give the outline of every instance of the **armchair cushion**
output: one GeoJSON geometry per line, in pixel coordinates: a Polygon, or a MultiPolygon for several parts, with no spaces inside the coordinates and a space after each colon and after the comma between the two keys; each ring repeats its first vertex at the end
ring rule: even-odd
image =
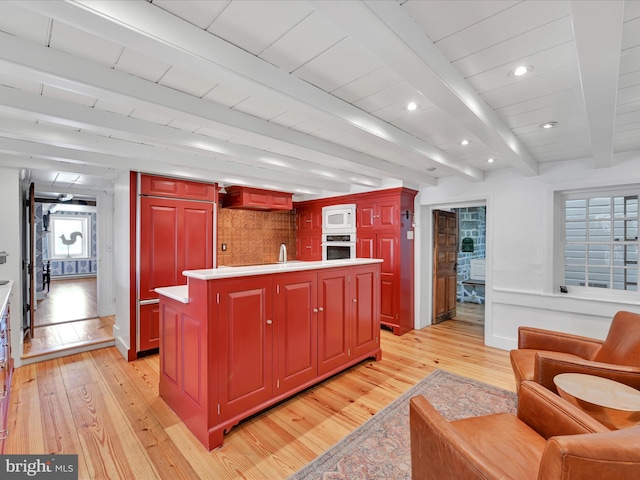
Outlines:
{"type": "Polygon", "coordinates": [[[584,373],[601,376],[624,383],[635,388],[640,388],[640,314],[620,310],[613,318],[607,337],[604,341],[571,334],[523,326],[518,329],[518,348],[509,352],[517,386],[524,380],[533,380],[557,393],[553,377],[560,373],[584,373]]]}
{"type": "Polygon", "coordinates": [[[609,432],[607,428],[574,406],[535,383],[527,381],[522,383],[517,416],[505,413],[470,418],[449,422],[436,411],[423,396],[413,397],[410,401],[410,420],[412,476],[415,480],[477,479],[512,478],[523,479],[550,478],[538,476],[547,443],[547,436],[562,434],[570,435],[597,432],[609,432]]]}

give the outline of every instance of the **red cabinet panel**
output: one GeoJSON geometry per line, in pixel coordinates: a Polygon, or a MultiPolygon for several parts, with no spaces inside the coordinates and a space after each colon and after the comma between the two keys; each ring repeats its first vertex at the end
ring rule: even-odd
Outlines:
{"type": "Polygon", "coordinates": [[[274,354],[276,365],[276,394],[281,394],[314,379],[317,375],[317,296],[316,273],[290,274],[279,276],[277,282],[274,322],[275,330],[275,343],[274,354]]]}
{"type": "Polygon", "coordinates": [[[273,348],[272,305],[272,282],[270,277],[259,277],[254,279],[246,279],[239,281],[230,281],[219,285],[218,326],[218,335],[220,379],[219,389],[221,420],[228,419],[238,415],[257,404],[267,401],[272,395],[273,370],[272,352],[273,348]]]}
{"type": "Polygon", "coordinates": [[[140,277],[139,299],[143,300],[157,298],[154,288],[187,283],[181,279],[180,259],[178,255],[179,249],[179,240],[181,208],[181,201],[148,197],[141,198],[140,261],[139,273],[140,277]]]}
{"type": "Polygon", "coordinates": [[[322,207],[318,206],[313,207],[300,207],[296,208],[296,226],[298,234],[309,234],[313,233],[322,234],[322,207]]]}
{"type": "Polygon", "coordinates": [[[392,194],[380,195],[372,199],[368,193],[365,200],[357,201],[357,217],[358,221],[357,238],[357,257],[362,258],[380,258],[384,261],[381,267],[380,295],[381,299],[381,323],[393,329],[394,334],[401,334],[413,329],[414,323],[413,292],[413,272],[414,250],[412,216],[403,215],[402,212],[413,212],[414,197],[417,192],[406,189],[398,189],[392,194]]]}
{"type": "Polygon", "coordinates": [[[318,274],[318,306],[323,309],[318,318],[318,373],[322,374],[335,369],[349,360],[349,323],[350,303],[348,283],[348,270],[338,269],[318,274]]]}
{"type": "Polygon", "coordinates": [[[352,357],[358,357],[371,351],[379,344],[379,323],[371,320],[379,318],[379,305],[378,301],[379,297],[378,292],[379,284],[375,269],[370,267],[362,267],[364,268],[353,269],[350,280],[353,305],[351,324],[352,326],[352,357]]]}
{"type": "Polygon", "coordinates": [[[224,200],[224,208],[237,208],[263,210],[292,210],[292,195],[291,193],[266,190],[248,187],[234,186],[225,188],[227,193],[224,200]]]}
{"type": "Polygon", "coordinates": [[[216,187],[212,184],[182,180],[171,178],[146,175],[141,175],[140,184],[140,194],[146,195],[196,200],[215,201],[216,187]]]}
{"type": "Polygon", "coordinates": [[[139,351],[143,351],[159,347],[159,303],[154,303],[152,304],[140,305],[139,310],[139,351]]]}
{"type": "Polygon", "coordinates": [[[317,261],[322,260],[322,238],[320,233],[316,235],[308,235],[298,236],[296,239],[296,260],[313,261],[317,261]]]}
{"type": "MultiPolygon", "coordinates": [[[[213,268],[213,225],[214,203],[147,196],[141,196],[139,200],[139,259],[137,301],[142,302],[158,298],[154,288],[160,287],[187,284],[186,278],[181,274],[185,270],[213,268]]],[[[157,306],[140,305],[138,321],[138,352],[159,347],[158,315],[157,306]]]]}

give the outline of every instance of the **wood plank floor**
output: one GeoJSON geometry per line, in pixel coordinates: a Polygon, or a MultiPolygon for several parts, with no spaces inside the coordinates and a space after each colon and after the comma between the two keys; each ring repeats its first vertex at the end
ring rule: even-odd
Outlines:
{"type": "Polygon", "coordinates": [[[97,317],[97,303],[96,280],[95,276],[86,278],[58,278],[51,281],[50,288],[43,300],[38,301],[38,307],[35,314],[35,326],[33,339],[28,333],[23,343],[23,350],[21,358],[26,359],[47,355],[90,346],[114,340],[113,334],[114,316],[97,317]]]}
{"type": "Polygon", "coordinates": [[[439,368],[513,391],[515,386],[507,352],[483,346],[483,326],[468,322],[451,320],[400,336],[382,330],[381,335],[383,358],[380,362],[366,361],[242,423],[225,436],[224,446],[210,452],[206,451],[158,395],[159,363],[157,354],[128,363],[112,347],[24,366],[15,370],[9,410],[9,433],[5,453],[73,453],[79,455],[79,479],[216,479],[284,479],[329,448],[432,371],[439,368]]]}

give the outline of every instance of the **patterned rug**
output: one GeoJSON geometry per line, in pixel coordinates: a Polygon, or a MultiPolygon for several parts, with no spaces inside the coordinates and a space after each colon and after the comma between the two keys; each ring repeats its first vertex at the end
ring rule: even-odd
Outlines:
{"type": "Polygon", "coordinates": [[[291,476],[288,480],[402,480],[411,478],[409,421],[409,399],[416,395],[424,395],[439,412],[450,421],[467,417],[476,416],[499,412],[516,412],[516,394],[487,384],[440,370],[437,370],[426,377],[396,400],[376,414],[369,420],[319,457],[291,476]]]}

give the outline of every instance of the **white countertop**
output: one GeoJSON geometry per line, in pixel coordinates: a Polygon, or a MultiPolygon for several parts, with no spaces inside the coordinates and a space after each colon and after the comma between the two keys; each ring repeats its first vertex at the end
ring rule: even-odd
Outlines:
{"type": "Polygon", "coordinates": [[[295,260],[281,263],[261,265],[241,266],[224,266],[214,269],[188,270],[182,272],[184,276],[204,280],[208,280],[268,274],[320,269],[355,266],[378,263],[382,263],[382,259],[357,258],[357,259],[336,260],[322,261],[301,261],[295,260]]]}
{"type": "MultiPolygon", "coordinates": [[[[262,265],[242,266],[221,266],[215,269],[187,270],[182,272],[184,276],[202,280],[211,280],[269,274],[342,267],[357,266],[379,263],[383,263],[383,259],[375,259],[359,258],[355,259],[322,261],[299,261],[295,260],[282,263],[262,265]]],[[[161,287],[154,289],[158,294],[186,304],[189,303],[188,285],[161,287]]]]}
{"type": "Polygon", "coordinates": [[[185,304],[189,303],[188,285],[181,285],[177,286],[161,287],[154,289],[156,293],[167,297],[185,304]]]}

